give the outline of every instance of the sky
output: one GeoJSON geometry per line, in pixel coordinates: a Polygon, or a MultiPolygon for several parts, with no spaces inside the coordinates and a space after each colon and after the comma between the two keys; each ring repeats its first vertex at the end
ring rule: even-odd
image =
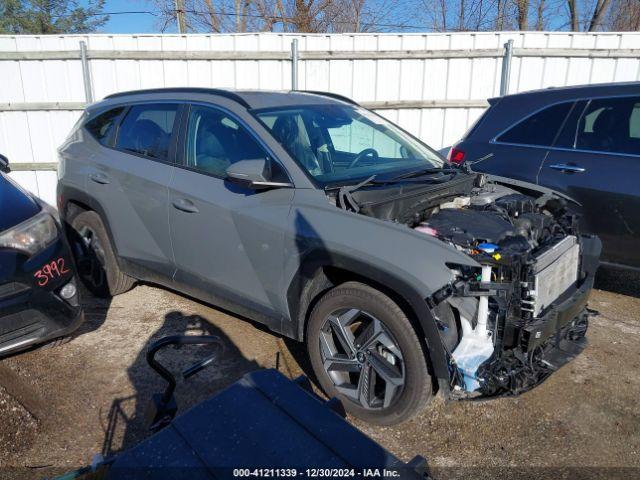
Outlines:
{"type": "MultiPolygon", "coordinates": [[[[99,31],[101,33],[127,34],[138,33],[160,33],[161,24],[156,16],[148,13],[129,13],[125,14],[111,14],[108,21],[99,31]]],[[[106,13],[115,12],[130,12],[153,11],[157,9],[152,0],[106,0],[103,11],[106,13]]],[[[165,33],[177,33],[177,26],[174,22],[165,29],[165,33]]],[[[392,22],[395,20],[392,12],[391,16],[384,19],[385,22],[392,22]]],[[[412,31],[412,29],[405,29],[401,31],[412,31]]],[[[398,5],[401,5],[402,0],[398,0],[398,5]]]]}
{"type": "MultiPolygon", "coordinates": [[[[160,27],[157,18],[150,14],[125,14],[121,15],[111,15],[108,21],[100,30],[105,33],[156,33],[160,31],[160,27]]],[[[148,11],[153,11],[154,7],[151,2],[144,0],[105,0],[104,12],[148,11]]],[[[165,33],[171,33],[175,32],[174,26],[169,26],[165,33]]]]}
{"type": "MultiPolygon", "coordinates": [[[[125,14],[111,14],[108,21],[100,30],[101,33],[129,34],[136,33],[160,33],[161,25],[159,19],[155,15],[148,13],[129,13],[125,14]]],[[[130,12],[155,11],[157,8],[154,4],[153,0],[105,0],[104,13],[117,12],[130,12]]],[[[549,21],[549,26],[552,30],[561,26],[558,22],[563,22],[567,20],[560,15],[556,17],[551,15],[549,21]]],[[[394,9],[389,17],[385,18],[384,21],[393,22],[393,17],[395,12],[401,10],[402,0],[398,0],[398,10],[394,9]]],[[[165,33],[177,33],[177,27],[174,22],[165,29],[165,33]]],[[[428,29],[418,28],[407,28],[400,30],[405,32],[416,31],[428,31],[428,29]]],[[[533,21],[533,15],[530,20],[533,21]]]]}

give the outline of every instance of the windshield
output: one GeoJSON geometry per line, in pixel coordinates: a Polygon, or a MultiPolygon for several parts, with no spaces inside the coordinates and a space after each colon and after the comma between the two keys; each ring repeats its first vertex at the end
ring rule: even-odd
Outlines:
{"type": "Polygon", "coordinates": [[[398,172],[442,167],[444,162],[436,153],[385,119],[363,108],[338,105],[311,105],[256,112],[257,116],[267,127],[275,138],[301,166],[322,185],[345,183],[372,176],[392,174],[398,172]]]}

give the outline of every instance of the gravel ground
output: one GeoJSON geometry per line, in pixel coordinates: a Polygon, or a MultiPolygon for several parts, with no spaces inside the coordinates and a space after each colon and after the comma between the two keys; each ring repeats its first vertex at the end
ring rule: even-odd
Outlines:
{"type": "MultiPolygon", "coordinates": [[[[253,369],[274,367],[279,353],[281,371],[292,378],[309,370],[300,345],[277,336],[256,325],[174,293],[149,286],[139,286],[109,302],[84,295],[88,320],[71,342],[54,348],[31,351],[0,361],[0,453],[0,478],[35,478],[89,464],[95,453],[111,454],[135,444],[146,435],[146,410],[152,394],[161,390],[163,383],[148,369],[143,356],[149,341],[167,334],[187,332],[220,335],[227,347],[222,361],[178,386],[177,397],[181,408],[188,407],[222,389],[253,369]]],[[[602,313],[590,325],[588,349],[539,387],[519,397],[482,402],[455,402],[446,404],[438,395],[419,417],[396,427],[373,427],[354,420],[354,424],[405,461],[418,454],[427,458],[437,478],[531,478],[640,478],[640,281],[638,275],[602,272],[590,305],[602,313]]],[[[185,348],[179,353],[170,349],[161,358],[173,368],[189,365],[206,353],[199,347],[185,348]]]]}

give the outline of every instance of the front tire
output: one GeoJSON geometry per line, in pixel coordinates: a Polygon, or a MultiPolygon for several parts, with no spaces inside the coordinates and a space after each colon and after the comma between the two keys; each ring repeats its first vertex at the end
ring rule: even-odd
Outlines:
{"type": "Polygon", "coordinates": [[[359,282],[348,282],[332,289],[319,300],[311,313],[307,333],[307,348],[311,363],[319,383],[328,396],[340,398],[349,413],[370,423],[381,425],[391,425],[405,421],[420,411],[432,397],[432,385],[423,348],[417,334],[402,309],[390,298],[382,292],[359,282]]]}
{"type": "Polygon", "coordinates": [[[90,292],[99,297],[106,298],[118,295],[131,289],[135,283],[134,279],[121,272],[107,232],[98,214],[93,211],[84,211],[71,219],[71,235],[70,242],[72,246],[79,276],[83,283],[90,292]]]}

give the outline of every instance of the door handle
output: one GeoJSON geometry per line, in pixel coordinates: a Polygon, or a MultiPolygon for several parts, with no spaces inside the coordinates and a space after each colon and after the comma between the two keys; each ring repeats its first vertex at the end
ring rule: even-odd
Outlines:
{"type": "Polygon", "coordinates": [[[96,174],[91,174],[89,177],[93,182],[104,185],[109,184],[110,182],[109,178],[104,174],[100,173],[94,173],[96,174]]]}
{"type": "Polygon", "coordinates": [[[564,164],[553,164],[548,167],[557,170],[559,170],[566,173],[582,173],[586,171],[586,169],[585,168],[574,165],[564,164]]]}
{"type": "Polygon", "coordinates": [[[189,213],[198,213],[199,211],[193,202],[187,199],[177,199],[172,202],[174,207],[178,210],[189,213]]]}

